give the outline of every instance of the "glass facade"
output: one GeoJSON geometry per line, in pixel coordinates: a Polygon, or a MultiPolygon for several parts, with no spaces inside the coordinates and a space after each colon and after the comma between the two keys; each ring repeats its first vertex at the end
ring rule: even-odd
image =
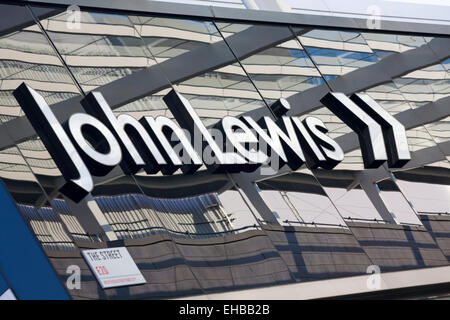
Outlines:
{"type": "MultiPolygon", "coordinates": [[[[208,20],[81,10],[78,23],[71,23],[68,12],[60,10],[49,16],[41,14],[41,7],[22,6],[24,16],[28,17],[28,23],[0,37],[0,121],[6,135],[0,151],[0,176],[22,215],[50,257],[58,251],[77,252],[80,248],[100,247],[114,240],[130,241],[164,239],[173,259],[181,259],[188,275],[184,280],[170,279],[154,292],[159,297],[171,286],[181,286],[179,296],[237,287],[272,284],[317,279],[322,271],[309,260],[300,262],[280,251],[282,241],[307,246],[309,236],[332,245],[334,237],[357,236],[358,229],[370,224],[423,227],[423,215],[450,215],[449,114],[440,104],[448,104],[450,93],[450,59],[433,55],[434,64],[424,67],[418,60],[398,66],[392,71],[382,68],[371,78],[373,70],[386,61],[426,46],[440,38],[388,33],[344,31],[208,20]],[[116,116],[125,113],[138,119],[144,116],[173,116],[162,99],[172,88],[188,99],[206,126],[212,127],[225,116],[262,115],[274,117],[270,107],[277,99],[286,98],[291,104],[290,116],[314,116],[324,121],[330,137],[344,143],[345,160],[332,170],[309,168],[305,165],[294,171],[286,169],[269,174],[231,173],[211,174],[204,168],[189,176],[178,171],[172,176],[139,172],[131,177],[118,167],[105,177],[98,177],[93,193],[79,203],[75,203],[58,192],[65,180],[40,138],[33,134],[24,137],[20,125],[26,123],[24,113],[11,92],[24,82],[41,94],[62,120],[86,94],[119,83],[124,83],[133,75],[142,76],[143,83],[127,84],[128,88],[149,86],[138,95],[125,98],[119,102],[109,101],[116,116]],[[360,147],[348,126],[318,101],[328,91],[350,93],[366,93],[392,115],[405,122],[411,161],[401,169],[364,169],[360,147]],[[277,272],[261,273],[253,284],[245,279],[245,267],[234,266],[228,261],[221,271],[231,275],[235,282],[215,284],[203,273],[215,253],[220,252],[237,260],[245,258],[246,249],[224,244],[230,236],[245,239],[255,236],[266,237],[254,258],[262,267],[262,262],[277,266],[277,272]],[[204,261],[200,263],[183,251],[187,240],[214,245],[214,253],[204,251],[204,261]],[[277,234],[291,230],[305,231],[305,242],[277,234]],[[325,232],[327,241],[310,236],[315,232],[325,232]],[[291,263],[300,263],[308,276],[293,268],[291,263]],[[254,41],[255,46],[244,50],[246,43],[254,41]],[[258,35],[262,40],[256,41],[248,35],[258,35]],[[359,81],[361,73],[366,80],[359,81]]],[[[164,261],[150,266],[145,276],[154,277],[159,272],[178,272],[181,267],[175,262],[164,261]]],[[[343,251],[356,255],[362,253],[348,240],[343,251]]],[[[334,267],[322,272],[327,277],[345,274],[334,267]]],[[[130,290],[130,294],[143,294],[137,287],[130,290]]],[[[95,287],[86,297],[95,295],[95,287]]]]}

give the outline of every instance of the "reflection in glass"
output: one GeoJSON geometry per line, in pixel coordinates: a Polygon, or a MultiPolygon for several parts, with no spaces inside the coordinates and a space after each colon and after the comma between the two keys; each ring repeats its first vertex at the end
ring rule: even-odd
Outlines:
{"type": "Polygon", "coordinates": [[[435,143],[442,143],[447,142],[450,138],[450,116],[443,119],[433,123],[427,124],[425,126],[427,130],[434,139],[435,143]]]}
{"type": "Polygon", "coordinates": [[[343,189],[341,188],[325,187],[325,189],[330,198],[344,217],[350,220],[361,221],[382,220],[381,216],[380,216],[368,197],[364,191],[359,187],[349,190],[343,189]]]}
{"type": "Polygon", "coordinates": [[[320,72],[329,79],[346,74],[357,69],[373,64],[377,61],[376,55],[368,45],[360,33],[356,32],[349,32],[326,30],[315,29],[304,34],[298,37],[302,45],[306,50],[311,58],[318,67],[320,72]]]}
{"type": "Polygon", "coordinates": [[[127,114],[132,116],[138,120],[145,116],[156,117],[160,116],[164,116],[170,118],[174,118],[167,106],[163,100],[164,96],[169,93],[170,89],[165,89],[154,93],[122,106],[114,110],[113,113],[117,116],[120,114],[127,114]]]}
{"type": "Polygon", "coordinates": [[[425,167],[402,171],[394,173],[397,183],[401,188],[408,200],[419,214],[433,214],[450,213],[450,167],[448,163],[446,168],[438,163],[434,163],[425,167]]]}
{"type": "Polygon", "coordinates": [[[221,207],[228,213],[230,223],[231,223],[233,230],[241,231],[245,231],[248,227],[255,227],[258,225],[258,221],[255,218],[255,212],[254,208],[250,205],[239,191],[231,189],[218,194],[221,207]]]}
{"type": "MultiPolygon", "coordinates": [[[[244,69],[251,78],[257,89],[269,104],[282,97],[286,98],[290,96],[323,83],[321,76],[293,34],[293,39],[256,53],[242,60],[241,63],[244,69]]],[[[223,23],[221,22],[216,24],[224,36],[227,37],[252,27],[251,25],[231,23],[223,23]]],[[[231,47],[232,51],[239,49],[231,47]]]]}
{"type": "Polygon", "coordinates": [[[100,241],[99,237],[96,235],[91,235],[86,232],[81,224],[78,220],[73,214],[64,199],[54,199],[50,201],[52,206],[58,214],[61,219],[66,227],[72,238],[77,241],[91,241],[95,242],[100,241]]]}
{"type": "MultiPolygon", "coordinates": [[[[232,48],[223,53],[231,63],[206,70],[173,84],[167,79],[166,88],[116,109],[115,114],[127,113],[139,119],[143,116],[171,115],[162,99],[172,85],[190,101],[206,124],[212,124],[226,115],[236,115],[269,105],[273,100],[299,93],[380,61],[390,54],[412,50],[429,42],[430,38],[401,35],[389,35],[328,30],[312,30],[292,39],[252,54],[241,61],[234,59],[232,48]]],[[[159,17],[116,14],[82,11],[79,30],[67,27],[67,12],[40,21],[42,25],[83,90],[89,91],[148,67],[158,67],[164,79],[178,70],[168,69],[169,61],[182,58],[221,42],[246,30],[254,25],[159,17]]],[[[179,174],[173,177],[149,176],[139,173],[135,178],[122,176],[118,175],[96,187],[92,195],[119,239],[138,238],[169,231],[179,237],[202,237],[232,233],[239,229],[258,224],[252,208],[243,194],[222,177],[215,181],[205,181],[195,175],[192,181],[179,174]]],[[[33,138],[1,152],[0,175],[24,214],[32,221],[42,241],[66,243],[75,240],[99,241],[86,233],[58,192],[61,174],[40,140],[33,138]]],[[[302,225],[321,224],[346,225],[340,216],[356,219],[381,219],[361,187],[350,188],[353,178],[334,184],[321,176],[319,172],[303,169],[290,174],[257,182],[261,195],[281,224],[302,225]]],[[[41,93],[50,105],[79,94],[77,86],[36,24],[0,38],[1,112],[2,122],[22,114],[10,91],[24,80],[41,93]]],[[[377,85],[364,91],[394,115],[449,96],[449,59],[441,63],[408,73],[390,82],[377,85]]],[[[418,190],[425,187],[424,182],[384,180],[378,183],[383,201],[402,223],[417,223],[416,216],[402,194],[421,210],[428,206],[437,210],[448,210],[445,201],[434,201],[432,197],[425,199],[422,207],[418,190]]],[[[408,130],[409,143],[413,152],[448,141],[447,119],[408,130]]],[[[322,118],[334,139],[353,131],[324,107],[307,114],[322,118]]],[[[359,148],[347,152],[345,159],[334,171],[336,176],[362,170],[361,152],[359,148]]],[[[433,184],[429,189],[444,195],[447,185],[433,184]]],[[[444,168],[450,166],[447,160],[429,166],[444,168]]],[[[197,176],[206,177],[205,172],[199,172],[197,176]]]]}
{"type": "MultiPolygon", "coordinates": [[[[356,32],[348,32],[314,29],[297,37],[305,51],[317,67],[328,87],[332,90],[334,88],[330,84],[330,80],[371,65],[377,62],[377,56],[368,45],[360,33],[356,32]]],[[[327,108],[321,107],[308,113],[309,116],[314,116],[322,120],[328,129],[330,137],[337,138],[353,131],[327,108]]],[[[344,161],[340,163],[336,169],[344,169],[359,170],[363,169],[363,163],[359,148],[347,153],[344,161]]],[[[299,30],[294,27],[294,31],[299,30]]]]}
{"type": "Polygon", "coordinates": [[[416,70],[393,80],[407,101],[409,101],[411,106],[415,108],[419,107],[427,103],[439,100],[450,95],[450,70],[449,72],[450,59],[448,59],[441,64],[436,64],[422,69],[416,70]]]}
{"type": "Polygon", "coordinates": [[[381,181],[376,184],[379,190],[380,196],[384,202],[386,206],[394,218],[398,223],[405,224],[422,225],[418,218],[417,214],[413,209],[408,201],[398,186],[396,181],[388,177],[388,179],[381,181]]]}
{"type": "MultiPolygon", "coordinates": [[[[235,62],[226,66],[201,72],[200,74],[178,83],[173,86],[188,99],[206,125],[211,125],[227,115],[235,116],[260,107],[265,106],[262,100],[239,63],[235,62]]],[[[180,58],[196,50],[200,56],[202,48],[223,40],[213,23],[209,21],[202,21],[162,18],[135,17],[134,20],[140,33],[150,52],[160,64],[162,71],[171,74],[176,70],[168,69],[172,66],[162,63],[169,59],[180,58]]],[[[233,55],[230,50],[226,49],[220,53],[233,60],[233,55]]],[[[203,66],[199,65],[200,71],[203,66]]]]}
{"type": "Polygon", "coordinates": [[[212,22],[208,21],[179,19],[168,18],[147,16],[130,16],[130,18],[146,46],[150,49],[157,62],[160,63],[188,52],[222,40],[222,38],[212,22]]]}
{"type": "Polygon", "coordinates": [[[0,155],[1,163],[0,176],[7,190],[16,203],[19,210],[25,220],[29,225],[44,248],[51,250],[75,250],[72,238],[58,215],[50,205],[44,188],[36,178],[35,174],[31,171],[29,166],[17,148],[14,147],[0,151],[0,155]]]}
{"type": "Polygon", "coordinates": [[[303,169],[296,172],[264,180],[257,183],[261,196],[272,211],[280,224],[285,225],[299,225],[314,226],[315,224],[319,226],[345,226],[345,223],[325,192],[322,187],[308,169],[303,169]]]}
{"type": "MultiPolygon", "coordinates": [[[[0,122],[6,122],[23,114],[12,94],[12,93],[23,81],[33,88],[46,99],[49,104],[53,104],[62,101],[79,94],[78,89],[69,76],[58,57],[37,25],[34,24],[28,27],[0,37],[0,79],[2,80],[0,84],[0,122]]],[[[33,20],[26,7],[20,7],[25,11],[24,16],[29,15],[30,20],[33,20]]]]}
{"type": "Polygon", "coordinates": [[[83,10],[80,13],[80,21],[79,28],[73,28],[66,22],[70,20],[70,12],[65,12],[40,21],[44,28],[57,49],[60,53],[84,92],[89,91],[155,64],[154,60],[149,56],[143,43],[132,23],[126,15],[116,14],[109,14],[83,10]]]}
{"type": "Polygon", "coordinates": [[[193,175],[176,174],[172,176],[157,176],[140,173],[134,177],[128,176],[120,176],[96,187],[93,193],[94,199],[111,227],[119,239],[146,237],[153,234],[168,233],[174,237],[201,238],[222,236],[251,229],[256,227],[257,222],[253,217],[252,212],[238,191],[232,188],[232,184],[225,176],[217,175],[208,175],[203,172],[199,172],[193,175]]]}
{"type": "Polygon", "coordinates": [[[313,172],[319,182],[344,219],[366,222],[371,221],[381,221],[382,219],[378,212],[365,192],[360,185],[354,185],[356,174],[350,170],[343,170],[335,169],[331,172],[327,170],[319,169],[315,169],[313,172]]]}
{"type": "Polygon", "coordinates": [[[72,239],[66,231],[64,227],[63,223],[58,215],[47,202],[46,205],[40,208],[27,205],[18,205],[18,209],[29,224],[33,230],[37,238],[42,244],[44,248],[52,250],[75,250],[75,246],[72,239]]]}
{"type": "Polygon", "coordinates": [[[226,116],[237,116],[241,114],[259,108],[266,106],[238,63],[235,63],[229,66],[234,70],[231,72],[226,72],[222,70],[215,70],[177,84],[175,88],[187,98],[195,109],[197,113],[203,121],[205,125],[212,125],[221,119],[226,116]]]}
{"type": "Polygon", "coordinates": [[[228,218],[222,207],[221,207],[216,194],[210,194],[194,197],[175,199],[154,198],[138,194],[130,194],[132,195],[114,196],[105,196],[95,198],[106,218],[120,239],[142,237],[163,232],[167,230],[175,236],[182,236],[190,237],[191,235],[197,237],[210,236],[232,230],[228,218]]]}
{"type": "Polygon", "coordinates": [[[434,38],[426,38],[422,36],[408,35],[391,34],[373,33],[364,32],[360,34],[365,40],[367,44],[377,56],[381,59],[386,57],[394,53],[399,53],[414,49],[424,45],[434,38]]]}
{"type": "MultiPolygon", "coordinates": [[[[450,95],[449,87],[450,79],[449,68],[450,58],[445,61],[422,69],[412,71],[400,77],[395,78],[391,82],[382,84],[368,89],[364,91],[375,100],[392,115],[405,111],[417,108],[446,97],[450,95]]],[[[380,61],[386,56],[393,53],[399,53],[415,49],[421,46],[425,46],[434,38],[426,38],[419,36],[410,36],[364,33],[362,35],[371,49],[377,54],[377,60],[380,61]]],[[[440,128],[445,125],[446,121],[444,119],[443,123],[437,122],[433,124],[418,127],[407,130],[407,135],[411,152],[434,146],[440,133],[440,128]],[[432,129],[436,126],[436,130],[432,129]]]]}
{"type": "MultiPolygon", "coordinates": [[[[361,34],[356,32],[348,32],[325,30],[316,29],[299,36],[298,38],[308,54],[311,58],[326,81],[330,80],[356,70],[370,65],[377,62],[377,57],[367,44],[361,34]]],[[[313,111],[309,115],[315,116],[321,119],[326,125],[329,131],[331,137],[335,138],[353,131],[325,107],[313,111]]]]}

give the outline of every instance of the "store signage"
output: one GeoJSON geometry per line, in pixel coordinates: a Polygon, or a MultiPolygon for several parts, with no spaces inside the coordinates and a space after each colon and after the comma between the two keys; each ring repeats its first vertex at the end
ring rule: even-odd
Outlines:
{"type": "Polygon", "coordinates": [[[127,286],[147,283],[145,279],[142,275],[128,251],[126,247],[115,247],[113,248],[86,250],[81,251],[83,257],[87,263],[92,272],[103,289],[122,286],[127,286]]]}
{"type": "MultiPolygon", "coordinates": [[[[299,118],[283,116],[291,108],[285,99],[277,101],[274,114],[279,115],[275,118],[266,116],[256,120],[248,116],[236,117],[226,116],[213,128],[207,129],[187,99],[173,89],[163,99],[179,124],[164,116],[155,117],[145,116],[138,120],[127,114],[114,115],[109,105],[100,92],[90,92],[81,102],[86,113],[75,113],[61,124],[42,96],[24,83],[14,91],[14,95],[66,180],[66,184],[59,191],[76,202],[84,198],[94,188],[92,176],[104,176],[119,164],[125,174],[133,175],[142,169],[148,174],[162,173],[169,176],[179,169],[186,174],[193,173],[204,165],[212,172],[252,172],[275,157],[280,166],[287,165],[294,171],[305,163],[309,167],[331,169],[344,159],[344,152],[337,142],[327,135],[328,130],[320,119],[307,116],[302,122],[299,118]]],[[[410,160],[405,130],[399,122],[367,95],[354,94],[349,98],[343,94],[330,92],[320,101],[355,131],[358,135],[366,168],[377,168],[387,160],[390,167],[400,167],[410,160]]]]}

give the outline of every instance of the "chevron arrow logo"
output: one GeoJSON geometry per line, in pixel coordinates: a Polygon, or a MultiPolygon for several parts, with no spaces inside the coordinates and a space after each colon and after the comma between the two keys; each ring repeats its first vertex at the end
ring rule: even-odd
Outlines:
{"type": "Polygon", "coordinates": [[[387,160],[390,168],[398,168],[404,166],[411,158],[407,141],[406,132],[404,126],[369,96],[365,94],[352,94],[349,99],[345,94],[330,92],[320,100],[323,104],[346,124],[358,134],[361,149],[365,168],[377,168],[387,160]]]}

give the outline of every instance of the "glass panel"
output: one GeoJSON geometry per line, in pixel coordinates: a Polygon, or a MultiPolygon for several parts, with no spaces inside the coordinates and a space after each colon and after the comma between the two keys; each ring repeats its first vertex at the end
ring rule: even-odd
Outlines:
{"type": "Polygon", "coordinates": [[[334,169],[331,173],[329,170],[319,169],[315,169],[313,172],[317,179],[324,189],[339,211],[342,217],[346,219],[365,222],[366,221],[383,220],[365,192],[360,185],[353,186],[357,173],[347,170],[342,170],[334,169]]]}
{"type": "Polygon", "coordinates": [[[447,142],[450,138],[450,117],[447,117],[439,121],[429,124],[425,125],[425,126],[427,130],[431,135],[436,143],[442,143],[447,142]]]}
{"type": "MultiPolygon", "coordinates": [[[[312,60],[328,86],[332,90],[328,82],[332,79],[345,75],[360,68],[366,67],[376,63],[378,59],[376,54],[368,45],[360,33],[356,32],[347,32],[315,29],[297,37],[305,51],[312,60]]],[[[328,135],[334,139],[353,131],[326,107],[320,107],[308,113],[308,116],[314,116],[322,120],[325,124],[329,131],[328,135]]],[[[348,151],[344,159],[335,169],[364,170],[361,152],[358,145],[358,148],[348,151]]],[[[295,31],[300,29],[293,28],[295,31]]]]}
{"type": "Polygon", "coordinates": [[[257,222],[253,217],[252,212],[238,191],[231,189],[233,185],[225,176],[215,175],[210,179],[202,173],[191,175],[155,176],[143,174],[138,174],[135,178],[128,176],[119,177],[110,183],[95,187],[93,194],[96,202],[119,239],[144,237],[153,234],[169,232],[172,236],[179,237],[197,238],[221,236],[232,233],[245,231],[249,228],[256,228],[257,222]],[[175,183],[178,188],[172,188],[175,183]]]}
{"type": "Polygon", "coordinates": [[[387,179],[379,182],[378,181],[377,185],[380,191],[380,196],[384,202],[386,206],[393,216],[399,223],[406,224],[414,224],[421,225],[421,222],[418,217],[415,211],[414,211],[397,184],[397,182],[390,178],[387,179]]]}
{"type": "Polygon", "coordinates": [[[382,220],[381,216],[380,216],[368,197],[364,191],[359,186],[353,189],[348,190],[340,188],[325,188],[325,190],[345,219],[359,221],[382,220]]]}
{"type": "Polygon", "coordinates": [[[292,173],[256,182],[262,198],[270,208],[280,224],[287,225],[325,226],[344,227],[345,223],[337,210],[324,191],[322,187],[308,169],[303,169],[292,173]]]}
{"type": "Polygon", "coordinates": [[[212,43],[222,41],[222,38],[216,29],[213,23],[209,21],[192,20],[145,16],[130,16],[130,19],[139,33],[145,44],[150,50],[157,62],[162,62],[186,53],[198,48],[205,47],[212,43]]]}
{"type": "MultiPolygon", "coordinates": [[[[237,62],[233,62],[225,66],[219,61],[216,68],[201,71],[196,76],[180,82],[174,83],[174,87],[188,99],[206,125],[210,125],[227,115],[236,115],[265,106],[260,96],[248,78],[245,72],[237,62]]],[[[202,49],[215,43],[223,40],[213,23],[209,21],[202,21],[162,18],[149,18],[137,17],[133,19],[144,41],[152,54],[160,64],[162,71],[168,74],[174,74],[175,70],[168,64],[162,63],[169,59],[177,58],[181,66],[186,63],[199,63],[187,54],[195,50],[200,57],[202,49]]],[[[222,49],[221,54],[228,60],[235,60],[233,55],[229,49],[222,49]]],[[[199,65],[200,71],[203,66],[199,65]]]]}
{"type": "MultiPolygon", "coordinates": [[[[170,89],[164,89],[129,103],[113,110],[113,113],[117,116],[121,114],[126,114],[130,115],[139,120],[141,118],[145,116],[157,117],[158,116],[164,116],[172,119],[176,122],[172,114],[163,100],[164,96],[169,93],[170,89]]],[[[168,82],[166,86],[171,86],[168,82]]]]}
{"type": "MultiPolygon", "coordinates": [[[[373,98],[379,100],[386,100],[385,103],[397,104],[402,101],[413,108],[420,106],[428,102],[435,101],[449,94],[448,85],[449,77],[448,70],[449,58],[441,64],[438,64],[410,72],[398,78],[394,79],[392,83],[384,84],[378,87],[370,89],[373,98]]],[[[420,36],[367,33],[362,33],[363,38],[372,50],[377,53],[378,61],[392,53],[399,53],[415,49],[426,44],[434,38],[425,38],[420,36]]],[[[399,108],[396,112],[403,111],[399,108]]]]}
{"type": "MultiPolygon", "coordinates": [[[[427,67],[420,70],[416,70],[394,79],[390,82],[370,88],[364,91],[375,100],[392,115],[419,107],[446,97],[450,94],[449,87],[450,80],[448,64],[449,60],[442,63],[427,67]]],[[[367,43],[374,51],[379,50],[384,50],[382,55],[378,53],[378,60],[380,60],[389,53],[412,50],[420,46],[426,45],[432,38],[426,38],[418,36],[401,36],[381,34],[375,34],[363,33],[363,36],[367,43]]],[[[437,140],[442,135],[439,131],[446,122],[444,119],[442,123],[438,122],[431,124],[407,130],[407,136],[411,152],[436,145],[437,140]],[[433,134],[437,134],[436,138],[433,134]]]]}
{"type": "Polygon", "coordinates": [[[450,72],[448,66],[450,62],[450,58],[443,64],[437,64],[418,70],[409,73],[401,77],[394,79],[394,82],[407,100],[414,109],[427,103],[439,100],[450,95],[450,72]]]}
{"type": "MultiPolygon", "coordinates": [[[[242,60],[241,63],[244,69],[250,76],[257,89],[269,104],[282,97],[285,98],[297,93],[324,83],[313,63],[297,40],[293,35],[293,39],[256,53],[242,60]]],[[[227,37],[243,31],[249,28],[259,27],[245,24],[225,23],[215,23],[224,36],[227,37]]],[[[239,49],[231,47],[232,50],[239,49]]]]}
{"type": "MultiPolygon", "coordinates": [[[[428,131],[433,137],[436,143],[440,143],[448,141],[450,138],[450,130],[449,126],[450,122],[450,117],[447,117],[439,121],[433,122],[435,123],[425,125],[428,131]]],[[[443,94],[447,98],[450,94],[450,59],[448,59],[442,62],[442,66],[445,71],[445,76],[443,73],[440,79],[442,79],[437,81],[437,83],[440,87],[441,91],[437,93],[441,95],[443,94]]],[[[432,99],[436,100],[434,96],[428,99],[432,99]]]]}
{"type": "MultiPolygon", "coordinates": [[[[318,30],[314,30],[298,38],[317,65],[327,80],[332,75],[327,73],[331,65],[341,67],[344,71],[335,76],[342,75],[362,67],[378,62],[390,53],[412,50],[428,43],[433,38],[426,38],[418,36],[405,36],[364,33],[344,33],[336,31],[328,33],[318,30]],[[352,62],[354,55],[337,54],[346,48],[352,52],[364,53],[369,55],[357,58],[352,62]],[[325,50],[338,51],[332,54],[328,51],[321,53],[322,47],[328,48],[325,50]],[[311,48],[306,44],[312,44],[311,48]]],[[[390,82],[375,86],[362,91],[370,96],[392,115],[415,108],[448,96],[448,71],[445,63],[439,64],[411,72],[390,82]]],[[[436,145],[434,138],[427,129],[436,126],[437,130],[445,124],[445,119],[442,124],[438,123],[427,126],[420,126],[407,130],[407,134],[410,150],[412,152],[436,145]]],[[[344,124],[326,108],[321,108],[310,113],[322,119],[330,130],[329,135],[335,138],[353,131],[344,124]]],[[[346,155],[345,159],[336,169],[343,169],[351,168],[362,169],[359,149],[355,149],[346,155]]]]}
{"type": "Polygon", "coordinates": [[[368,45],[360,33],[354,32],[347,32],[315,29],[304,34],[298,37],[302,45],[306,50],[309,55],[318,67],[322,75],[327,79],[331,79],[337,76],[343,75],[355,70],[372,64],[377,61],[377,57],[368,45]]]}
{"type": "MultiPolygon", "coordinates": [[[[16,89],[22,82],[26,83],[46,98],[49,104],[53,104],[79,94],[78,90],[56,54],[36,24],[30,26],[0,37],[0,76],[1,80],[0,87],[0,122],[6,122],[23,114],[11,92],[16,89]]],[[[21,7],[25,11],[24,14],[29,14],[26,7],[21,7]]],[[[33,21],[31,15],[29,21],[33,21]]]]}
{"type": "MultiPolygon", "coordinates": [[[[346,32],[316,29],[308,32],[298,37],[300,42],[316,65],[326,82],[336,77],[344,75],[360,68],[368,66],[377,62],[377,57],[367,44],[361,34],[356,32],[346,32]]],[[[330,111],[323,107],[308,114],[319,118],[324,122],[329,130],[329,136],[335,138],[347,133],[352,132],[352,130],[330,111]]]]}
{"type": "Polygon", "coordinates": [[[187,98],[203,121],[205,125],[213,125],[225,116],[236,116],[246,112],[266,106],[238,63],[234,63],[228,67],[234,71],[229,72],[225,71],[221,68],[182,82],[174,87],[187,98]]]}
{"type": "Polygon", "coordinates": [[[450,164],[446,160],[441,162],[430,164],[421,168],[416,168],[394,173],[397,183],[411,204],[419,214],[437,214],[450,213],[450,164]]]}
{"type": "Polygon", "coordinates": [[[80,21],[79,28],[75,28],[68,23],[71,13],[65,12],[41,21],[41,23],[73,74],[85,92],[89,91],[155,64],[154,60],[149,56],[145,46],[127,15],[101,13],[82,10],[80,14],[80,21]]]}
{"type": "Polygon", "coordinates": [[[429,133],[427,129],[423,126],[420,126],[413,129],[410,129],[406,131],[410,152],[414,152],[425,148],[436,146],[436,143],[435,143],[433,138],[429,133]]]}
{"type": "MultiPolygon", "coordinates": [[[[405,87],[396,78],[394,81],[371,88],[363,92],[370,96],[386,110],[392,115],[396,115],[397,113],[407,111],[426,104],[423,99],[429,99],[431,103],[434,97],[418,97],[420,91],[416,88],[415,92],[410,94],[405,91],[405,87]]],[[[413,152],[427,147],[431,147],[436,145],[435,137],[430,134],[430,130],[436,135],[436,139],[443,135],[436,131],[445,126],[446,121],[444,119],[441,123],[437,122],[433,124],[423,126],[419,126],[407,130],[407,137],[410,151],[413,152]]],[[[445,90],[440,97],[441,99],[445,94],[445,90]]],[[[423,84],[422,80],[418,81],[423,84]]],[[[407,90],[413,90],[412,88],[407,90]]]]}
{"type": "Polygon", "coordinates": [[[75,246],[72,238],[58,215],[50,205],[48,200],[48,196],[44,188],[30,169],[29,165],[20,152],[18,148],[14,147],[0,151],[1,166],[0,175],[8,191],[16,203],[17,207],[25,220],[29,225],[44,248],[51,250],[74,250],[75,246]]]}
{"type": "Polygon", "coordinates": [[[258,227],[258,222],[255,216],[255,212],[256,212],[250,203],[246,202],[246,200],[240,192],[236,190],[230,189],[218,195],[220,203],[224,210],[228,213],[229,219],[234,230],[240,230],[244,231],[251,227],[258,227]]]}
{"type": "Polygon", "coordinates": [[[388,56],[394,53],[399,53],[414,49],[424,45],[434,38],[426,38],[421,36],[407,35],[386,34],[376,33],[367,33],[363,32],[365,33],[361,33],[367,44],[378,57],[379,58],[383,58],[388,56]]]}
{"type": "MultiPolygon", "coordinates": [[[[40,29],[34,22],[26,7],[20,7],[15,10],[24,10],[24,16],[29,16],[29,25],[9,34],[3,35],[0,39],[0,86],[1,112],[4,116],[0,117],[2,123],[24,114],[11,92],[23,82],[30,86],[43,96],[49,104],[54,104],[79,94],[78,89],[64,66],[40,29]]],[[[63,222],[49,202],[49,193],[53,188],[54,178],[60,175],[50,156],[37,138],[0,151],[0,175],[13,198],[16,202],[19,210],[45,248],[53,250],[75,250],[73,240],[63,222]]],[[[7,130],[19,130],[14,126],[10,126],[7,130]]],[[[13,131],[9,131],[10,136],[14,136],[13,131]]]]}
{"type": "MultiPolygon", "coordinates": [[[[426,103],[438,102],[442,99],[450,97],[450,59],[448,59],[441,64],[438,64],[419,70],[410,73],[400,78],[394,80],[402,93],[409,102],[412,108],[416,108],[428,104],[426,103]]],[[[433,139],[435,143],[447,142],[449,138],[449,131],[445,129],[448,127],[449,117],[433,123],[424,125],[422,131],[426,131],[433,139]]]]}

